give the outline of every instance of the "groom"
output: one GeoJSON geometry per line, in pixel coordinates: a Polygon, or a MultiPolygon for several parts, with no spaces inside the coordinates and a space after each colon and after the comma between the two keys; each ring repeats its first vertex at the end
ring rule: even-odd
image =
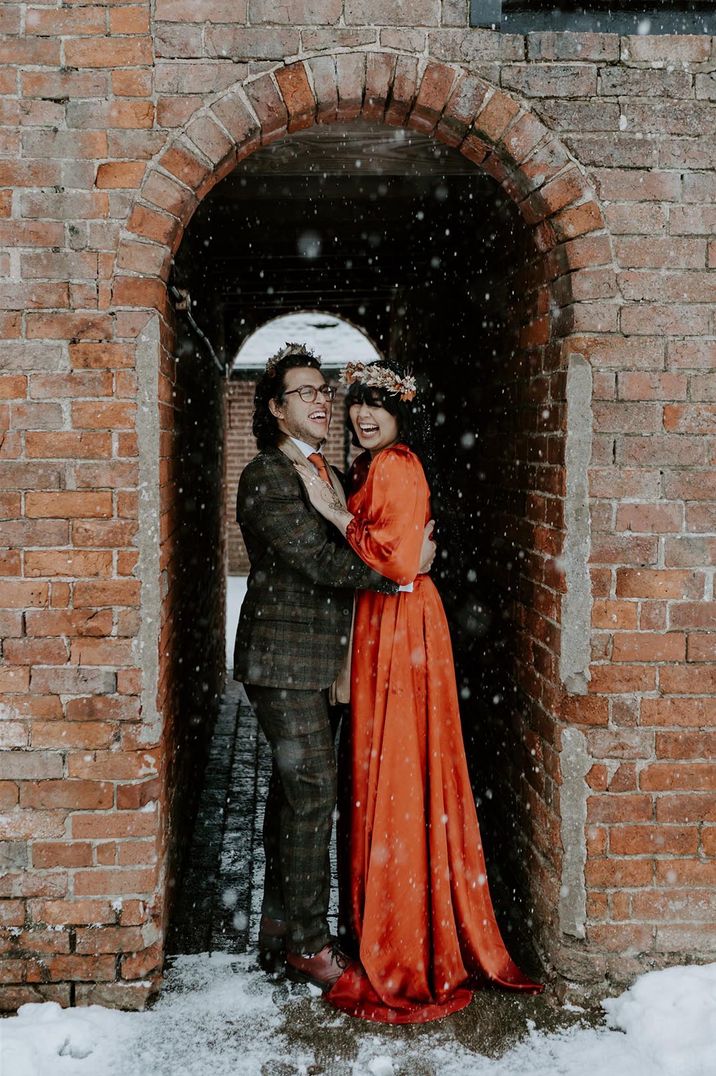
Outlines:
{"type": "MultiPolygon", "coordinates": [[[[253,429],[260,452],[241,473],[236,511],[251,565],[236,637],[233,678],[242,681],[271,748],[273,763],[265,811],[263,837],[267,862],[259,938],[259,960],[266,970],[277,970],[285,960],[288,977],[330,989],[349,963],[329,934],[327,919],[330,879],[328,852],[336,798],[335,713],[332,702],[345,702],[354,589],[369,589],[396,594],[398,586],[370,569],[345,543],[340,534],[313,509],[294,465],[312,466],[344,501],[341,482],[318,451],[328,435],[335,389],[325,383],[318,359],[302,345],[288,344],[269,360],[256,388],[253,429]]],[[[421,570],[427,571],[434,556],[435,545],[425,537],[421,570]]]]}

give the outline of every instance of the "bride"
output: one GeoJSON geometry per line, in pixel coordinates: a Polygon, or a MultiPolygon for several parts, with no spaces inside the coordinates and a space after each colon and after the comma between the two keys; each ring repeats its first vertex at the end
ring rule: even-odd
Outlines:
{"type": "Polygon", "coordinates": [[[522,974],[507,952],[494,916],[461,731],[453,658],[446,617],[436,588],[428,575],[417,575],[423,530],[430,516],[429,489],[420,460],[410,446],[416,384],[393,363],[382,361],[368,365],[349,365],[347,408],[355,442],[365,450],[351,467],[347,510],[321,478],[302,472],[310,498],[316,509],[337,527],[364,562],[405,588],[393,596],[362,590],[357,597],[352,663],[351,750],[350,872],[348,906],[341,911],[354,936],[360,963],[351,964],[326,997],[334,1006],[356,1016],[391,1023],[425,1022],[459,1010],[470,1002],[472,985],[489,982],[512,989],[536,992],[543,988],[522,974]]]}

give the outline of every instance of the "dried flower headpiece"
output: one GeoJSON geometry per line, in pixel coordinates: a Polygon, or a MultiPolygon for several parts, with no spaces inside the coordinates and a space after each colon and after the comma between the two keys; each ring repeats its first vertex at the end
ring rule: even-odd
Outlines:
{"type": "Polygon", "coordinates": [[[415,397],[417,389],[416,380],[412,374],[399,375],[391,369],[374,363],[368,364],[358,362],[348,364],[342,376],[344,383],[348,385],[358,382],[368,387],[381,389],[395,395],[399,395],[401,401],[410,401],[415,397]]]}
{"type": "Polygon", "coordinates": [[[287,342],[284,346],[267,360],[265,369],[267,373],[271,372],[281,360],[294,356],[308,358],[320,364],[320,359],[308,348],[304,344],[287,342]]]}

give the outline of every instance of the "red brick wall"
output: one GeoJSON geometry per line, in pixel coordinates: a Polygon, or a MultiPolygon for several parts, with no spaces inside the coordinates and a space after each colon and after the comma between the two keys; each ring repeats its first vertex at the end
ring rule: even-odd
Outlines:
{"type": "MultiPolygon", "coordinates": [[[[152,15],[147,3],[49,10],[9,4],[3,22],[0,159],[0,324],[3,335],[0,471],[3,546],[0,800],[5,810],[1,917],[8,930],[0,963],[5,1006],[40,998],[140,1005],[159,977],[173,795],[167,762],[173,739],[163,632],[157,700],[139,645],[149,594],[162,584],[136,558],[151,551],[151,519],[136,466],[146,461],[148,404],[160,387],[163,439],[171,438],[170,370],[135,390],[135,366],[153,311],[163,312],[169,259],[196,204],[239,158],[265,142],[315,122],[363,117],[434,133],[498,179],[532,229],[550,281],[542,316],[553,337],[544,359],[563,371],[571,354],[586,357],[594,375],[594,450],[590,479],[593,661],[587,695],[570,695],[560,683],[530,700],[540,721],[534,757],[552,797],[551,815],[532,819],[532,847],[557,849],[552,863],[536,854],[532,880],[535,905],[544,909],[560,880],[562,844],[585,845],[583,938],[565,934],[555,920],[534,921],[547,962],[573,981],[624,980],[641,969],[714,952],[714,715],[713,619],[714,298],[716,183],[713,131],[713,41],[706,36],[504,35],[466,29],[467,7],[427,0],[418,5],[330,0],[312,6],[313,23],[301,26],[299,6],[198,4],[161,0],[152,15]],[[552,819],[561,820],[566,734],[580,736],[589,765],[573,804],[586,808],[586,826],[556,835],[552,819]],[[157,809],[140,809],[147,794],[157,809]]],[[[547,542],[538,554],[547,591],[561,592],[560,565],[548,543],[561,532],[540,501],[528,527],[547,542]]],[[[536,590],[526,608],[536,622],[554,623],[536,590]]],[[[161,554],[169,565],[175,524],[167,515],[161,554]]],[[[177,594],[167,588],[162,624],[169,625],[177,594]]],[[[172,451],[164,446],[161,465],[171,470],[172,451]]],[[[162,363],[173,349],[167,328],[162,363]]]]}
{"type": "Polygon", "coordinates": [[[244,467],[256,454],[256,444],[251,428],[255,380],[243,380],[227,381],[226,388],[226,477],[227,505],[226,512],[227,534],[227,572],[233,575],[245,575],[248,571],[248,560],[240,530],[236,522],[236,494],[239,478],[244,467]]]}

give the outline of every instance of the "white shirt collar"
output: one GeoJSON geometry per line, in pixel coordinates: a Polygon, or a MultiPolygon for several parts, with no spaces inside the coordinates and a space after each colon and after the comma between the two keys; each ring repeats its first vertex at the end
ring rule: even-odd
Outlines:
{"type": "Polygon", "coordinates": [[[307,458],[312,454],[316,452],[320,452],[320,448],[318,449],[299,439],[291,436],[290,439],[307,458]]]}

